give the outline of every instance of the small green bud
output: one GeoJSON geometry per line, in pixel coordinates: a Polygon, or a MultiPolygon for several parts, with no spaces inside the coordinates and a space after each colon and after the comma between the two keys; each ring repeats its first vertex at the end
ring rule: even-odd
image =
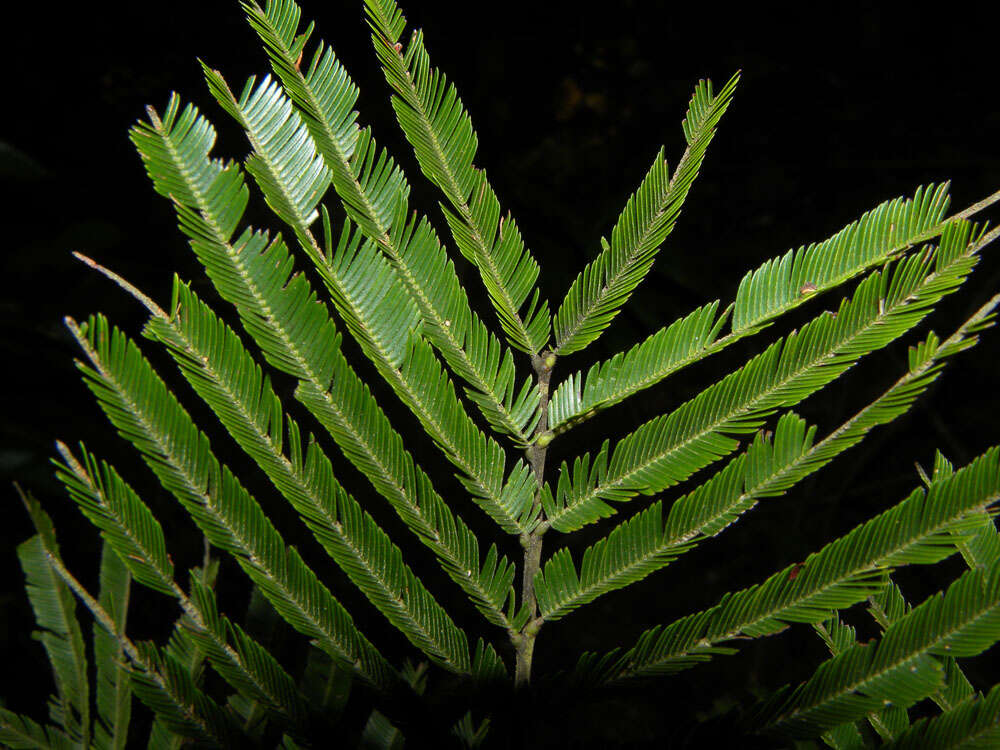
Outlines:
{"type": "Polygon", "coordinates": [[[544,360],[545,367],[550,369],[555,366],[556,360],[556,355],[550,353],[544,360]]]}
{"type": "Polygon", "coordinates": [[[535,441],[535,445],[541,448],[545,448],[553,441],[554,435],[551,431],[547,431],[540,434],[535,441]]]}

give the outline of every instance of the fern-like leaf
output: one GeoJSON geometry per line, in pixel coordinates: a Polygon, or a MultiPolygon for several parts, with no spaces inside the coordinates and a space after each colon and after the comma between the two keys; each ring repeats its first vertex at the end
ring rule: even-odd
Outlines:
{"type": "Polygon", "coordinates": [[[662,244],[674,228],[684,202],[701,166],[706,151],[713,138],[717,124],[727,110],[739,79],[736,73],[716,95],[710,81],[700,81],[693,94],[683,126],[687,147],[671,178],[662,148],[639,188],[631,197],[613,229],[610,245],[602,239],[603,250],[575,279],[554,317],[555,354],[566,355],[583,349],[602,334],[649,271],[662,244]]]}
{"type": "Polygon", "coordinates": [[[256,152],[247,165],[272,205],[281,204],[286,208],[279,214],[289,223],[320,274],[346,324],[383,377],[417,417],[429,435],[461,473],[459,478],[475,500],[508,533],[521,534],[532,522],[533,485],[526,462],[519,461],[504,484],[504,453],[497,443],[483,434],[469,417],[429,345],[418,333],[420,319],[418,310],[380,253],[346,222],[335,248],[328,216],[324,213],[325,249],[320,248],[310,230],[302,207],[296,208],[291,198],[308,192],[294,169],[321,162],[306,128],[279,87],[268,79],[255,89],[252,78],[238,99],[234,96],[218,71],[205,70],[212,92],[247,131],[256,152]]]}
{"type": "Polygon", "coordinates": [[[42,550],[44,561],[67,589],[72,591],[90,611],[96,622],[120,645],[130,661],[130,685],[134,693],[157,716],[154,724],[161,722],[182,736],[190,738],[212,747],[229,745],[231,737],[231,726],[227,717],[211,699],[195,686],[193,680],[198,671],[193,663],[182,664],[178,659],[175,646],[182,641],[172,638],[163,654],[168,658],[165,662],[154,644],[134,644],[118,627],[116,620],[69,572],[61,559],[50,519],[33,500],[26,505],[39,532],[36,537],[42,550]]]}
{"type": "Polygon", "coordinates": [[[187,379],[245,451],[265,471],[277,489],[293,505],[325,549],[369,599],[410,641],[446,669],[464,674],[469,668],[469,648],[466,638],[402,559],[402,552],[336,480],[331,463],[319,445],[310,439],[307,451],[303,452],[299,426],[288,417],[289,457],[283,452],[282,441],[285,417],[279,399],[234,332],[185,285],[175,280],[170,316],[155,313],[147,325],[152,335],[167,345],[187,379]]]}
{"type": "MultiPolygon", "coordinates": [[[[96,669],[96,701],[98,720],[94,726],[93,746],[99,750],[124,750],[128,737],[132,699],[129,683],[129,675],[124,660],[124,649],[114,637],[96,623],[93,630],[94,658],[96,669]]],[[[131,575],[111,544],[105,542],[102,547],[99,602],[112,618],[119,632],[124,632],[130,596],[131,575]]]]}
{"type": "Polygon", "coordinates": [[[929,249],[903,260],[893,269],[873,273],[858,287],[850,301],[844,300],[836,314],[824,312],[799,331],[776,343],[736,371],[670,413],[647,422],[616,445],[603,472],[591,472],[584,485],[570,479],[569,467],[564,463],[555,497],[550,492],[542,496],[547,518],[555,529],[568,532],[615,512],[605,501],[625,501],[640,492],[651,494],[678,483],[711,462],[734,451],[740,442],[732,437],[759,429],[764,418],[776,408],[794,405],[838,377],[861,357],[890,343],[922,320],[942,297],[960,287],[977,261],[977,252],[993,237],[981,234],[971,239],[972,225],[958,221],[948,225],[936,252],[929,249]]]}
{"type": "Polygon", "coordinates": [[[22,498],[38,534],[17,546],[17,555],[26,579],[26,591],[39,629],[37,637],[44,647],[55,679],[57,694],[49,698],[50,718],[75,743],[90,744],[90,691],[87,662],[82,632],[76,613],[76,603],[70,590],[49,563],[49,555],[58,555],[59,550],[51,520],[33,497],[22,494],[22,498]]]}
{"type": "Polygon", "coordinates": [[[952,476],[926,490],[916,489],[908,498],[807,558],[803,563],[785,568],[758,585],[725,596],[719,604],[707,610],[687,616],[669,626],[653,628],[642,635],[637,644],[607,669],[602,679],[613,680],[673,673],[712,656],[720,647],[714,644],[740,636],[759,637],[782,631],[791,622],[815,623],[828,619],[831,611],[848,607],[885,588],[885,570],[904,564],[931,564],[954,554],[958,538],[972,536],[984,525],[983,517],[978,514],[1000,499],[1000,450],[995,447],[952,476]]]}
{"type": "Polygon", "coordinates": [[[135,644],[139,663],[143,666],[132,671],[132,683],[135,694],[154,714],[158,722],[171,733],[186,739],[216,747],[225,747],[231,744],[231,733],[221,708],[209,697],[195,685],[186,666],[168,651],[160,650],[152,642],[140,642],[135,644]]]}
{"type": "Polygon", "coordinates": [[[946,227],[941,225],[949,202],[946,183],[936,187],[932,185],[918,189],[911,200],[897,199],[882,204],[825,241],[795,250],[768,261],[745,276],[738,287],[732,320],[733,331],[740,331],[757,326],[795,307],[805,296],[824,291],[845,282],[865,269],[881,263],[907,248],[940,234],[946,227]]]}
{"type": "Polygon", "coordinates": [[[799,459],[811,448],[815,427],[806,430],[805,421],[790,413],[778,421],[773,442],[760,433],[746,453],[733,460],[728,466],[688,495],[675,502],[667,518],[661,501],[617,526],[610,534],[585,549],[578,576],[568,549],[559,550],[547,563],[535,579],[535,588],[541,614],[547,620],[558,619],[604,594],[631,585],[665,566],[692,548],[699,539],[714,535],[754,504],[758,487],[799,459]]]}
{"type": "Polygon", "coordinates": [[[385,686],[394,680],[394,670],[360,633],[351,618],[295,551],[286,546],[260,507],[233,475],[214,458],[207,440],[135,345],[103,318],[95,315],[83,328],[70,319],[67,323],[91,364],[79,363],[84,379],[121,435],[135,446],[164,486],[182,503],[212,543],[231,554],[282,615],[295,629],[317,640],[318,645],[368,682],[385,686]]]}
{"type": "MultiPolygon", "coordinates": [[[[432,549],[451,578],[466,592],[489,621],[507,629],[508,619],[502,608],[514,576],[513,566],[492,547],[483,559],[474,535],[434,489],[427,475],[417,466],[366,385],[344,358],[332,320],[303,275],[291,275],[292,263],[284,243],[277,239],[269,244],[266,235],[247,230],[235,243],[230,239],[239,221],[227,222],[211,201],[196,199],[185,205],[174,199],[183,230],[193,238],[191,244],[221,296],[235,306],[243,324],[272,366],[301,380],[295,394],[331,433],[349,460],[359,468],[424,544],[432,549]],[[217,228],[230,226],[228,235],[217,228]]],[[[231,179],[240,190],[245,190],[239,169],[229,173],[205,168],[215,131],[190,105],[181,111],[179,99],[173,97],[162,120],[150,109],[151,124],[135,126],[132,136],[155,184],[193,179],[191,175],[216,174],[207,184],[192,182],[187,193],[193,196],[214,194],[218,181],[231,179]],[[184,147],[194,132],[200,139],[198,148],[184,147]]]]}
{"type": "Polygon", "coordinates": [[[384,151],[378,151],[369,129],[359,130],[351,110],[358,91],[330,48],[320,42],[306,71],[297,63],[313,27],[298,35],[301,10],[292,0],[271,0],[264,11],[255,3],[243,3],[249,19],[266,46],[275,71],[296,106],[332,176],[334,186],[352,220],[385,252],[421,313],[425,335],[442,354],[450,367],[472,387],[465,390],[493,427],[512,436],[521,444],[526,444],[539,397],[527,381],[515,395],[513,358],[470,309],[468,298],[445,251],[426,219],[404,228],[409,188],[402,171],[384,151]]]}
{"type": "Polygon", "coordinates": [[[182,621],[188,635],[208,656],[214,669],[242,696],[257,703],[284,724],[301,729],[306,713],[305,701],[290,676],[267,650],[235,624],[219,613],[212,589],[196,575],[191,575],[191,597],[182,597],[182,605],[186,609],[187,621],[182,621]]]}
{"type": "Polygon", "coordinates": [[[175,581],[161,528],[147,506],[110,465],[99,463],[81,444],[81,460],[77,460],[63,444],[58,445],[64,463],[57,463],[57,475],[86,516],[95,524],[127,570],[133,573],[137,581],[159,592],[177,599],[186,616],[185,624],[187,636],[208,656],[217,672],[242,695],[262,704],[281,721],[293,723],[303,712],[294,690],[289,692],[292,680],[270,655],[244,636],[239,649],[230,646],[225,619],[220,619],[214,600],[197,577],[192,575],[193,596],[189,598],[175,581]],[[247,664],[246,653],[255,654],[255,664],[247,664]]]}
{"type": "Polygon", "coordinates": [[[706,356],[710,351],[727,319],[728,311],[720,315],[718,300],[695,310],[687,316],[676,321],[626,352],[617,354],[610,360],[593,364],[585,378],[582,372],[572,373],[553,391],[549,403],[549,427],[555,436],[593,416],[599,411],[621,401],[642,389],[658,382],[671,373],[706,356]]]}
{"type": "Polygon", "coordinates": [[[556,619],[599,596],[642,579],[692,548],[696,543],[720,533],[763,498],[778,496],[834,459],[837,455],[860,442],[876,426],[888,423],[903,414],[939,376],[944,359],[975,339],[973,333],[992,323],[992,312],[1000,300],[998,296],[977,311],[947,343],[938,346],[936,337],[930,338],[930,354],[915,358],[909,371],[881,396],[818,443],[812,443],[816,427],[807,428],[805,421],[790,411],[777,422],[773,438],[759,431],[748,450],[703,484],[674,502],[665,516],[662,501],[616,527],[611,533],[585,550],[579,576],[566,549],[559,551],[534,580],[542,615],[548,620],[556,619]]]}
{"type": "Polygon", "coordinates": [[[98,465],[91,454],[81,445],[82,463],[73,456],[63,443],[56,444],[64,462],[55,462],[57,477],[84,514],[101,532],[103,538],[117,553],[122,563],[138,582],[156,591],[173,597],[175,591],[173,585],[173,565],[167,553],[162,528],[147,506],[138,497],[111,466],[105,463],[98,465]]]}
{"type": "Polygon", "coordinates": [[[515,222],[509,215],[502,220],[499,201],[483,171],[472,166],[479,140],[455,88],[440,71],[432,67],[420,30],[414,31],[404,51],[400,41],[406,22],[394,0],[365,0],[366,13],[373,32],[372,39],[387,80],[397,95],[391,100],[401,128],[415,152],[423,173],[443,191],[454,211],[442,207],[460,251],[479,271],[511,346],[533,355],[544,349],[549,339],[550,315],[546,301],[539,304],[539,290],[535,287],[540,268],[525,246],[515,222]]]}
{"type": "Polygon", "coordinates": [[[743,311],[739,323],[735,319],[728,334],[718,337],[728,313],[734,311],[735,303],[716,319],[717,301],[693,311],[624,352],[591,367],[585,379],[582,372],[575,373],[554,391],[550,404],[550,428],[557,434],[642,390],[656,384],[674,372],[764,328],[769,321],[813,298],[815,294],[848,280],[904,252],[908,248],[939,235],[951,220],[943,220],[949,201],[947,185],[919,187],[913,198],[898,198],[881,204],[825,241],[789,252],[766,262],[744,279],[738,299],[743,311]],[[762,288],[769,269],[784,268],[781,279],[789,287],[775,299],[762,288]],[[750,287],[760,294],[759,309],[749,312],[752,301],[750,287]]]}
{"type": "MultiPolygon", "coordinates": [[[[934,499],[936,507],[926,507],[923,493],[919,489],[907,500],[817,553],[821,568],[835,562],[832,576],[819,579],[798,592],[803,583],[796,583],[805,565],[795,565],[771,577],[766,583],[726,597],[718,606],[686,617],[665,628],[658,627],[644,633],[638,645],[622,656],[584,654],[577,669],[596,674],[599,681],[649,674],[670,674],[730,650],[713,644],[740,632],[750,636],[766,635],[784,629],[784,621],[820,622],[829,611],[802,608],[804,602],[814,597],[840,601],[833,608],[847,607],[883,587],[881,569],[891,564],[937,561],[980,534],[992,522],[985,510],[993,500],[988,494],[977,495],[981,504],[962,505],[961,489],[954,489],[955,476],[942,471],[934,499]],[[892,551],[892,539],[880,540],[890,544],[890,550],[875,555],[868,565],[850,568],[850,557],[872,553],[856,546],[876,537],[878,525],[900,525],[906,518],[920,526],[911,538],[901,538],[902,547],[892,551]],[[732,633],[723,637],[706,637],[716,619],[729,620],[732,633]]],[[[893,388],[809,451],[817,462],[825,463],[845,447],[855,444],[872,426],[895,419],[936,376],[942,360],[977,343],[977,332],[992,323],[992,311],[1000,302],[1000,294],[973,315],[948,339],[941,343],[934,334],[910,352],[910,371],[893,388]]],[[[974,464],[979,468],[966,467],[963,481],[978,491],[989,477],[989,453],[974,464]]]]}
{"type": "Polygon", "coordinates": [[[933,656],[975,656],[1000,640],[1000,560],[988,568],[967,571],[942,594],[934,596],[892,624],[877,645],[857,645],[820,666],[813,677],[797,689],[779,706],[771,708],[773,715],[761,719],[762,731],[788,736],[813,737],[844,722],[856,720],[873,710],[888,704],[905,707],[944,687],[944,668],[933,656]]]}

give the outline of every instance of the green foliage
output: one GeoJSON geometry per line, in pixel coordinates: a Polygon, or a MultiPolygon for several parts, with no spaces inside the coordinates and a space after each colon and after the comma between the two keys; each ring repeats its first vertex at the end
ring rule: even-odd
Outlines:
{"type": "Polygon", "coordinates": [[[940,453],[925,484],[797,562],[700,610],[642,632],[633,645],[582,655],[569,675],[531,677],[536,640],[559,620],[651,575],[720,535],[762,501],[776,504],[848,449],[910,410],[955,355],[976,345],[1000,298],[987,300],[947,337],[927,331],[909,350],[907,365],[865,406],[831,430],[790,410],[921,324],[946,296],[960,291],[997,233],[968,219],[999,196],[950,216],[947,183],[885,202],[829,238],[773,258],[745,275],[731,304],[708,301],[629,349],[558,380],[561,357],[583,351],[609,327],[646,275],[676,225],[740,79],[737,73],[717,92],[709,80],[697,83],[682,128],[687,146],[671,172],[662,148],[598,251],[551,312],[538,287],[541,269],[475,158],[479,139],[454,85],[432,64],[421,31],[410,32],[395,0],[364,0],[364,11],[400,127],[424,175],[443,193],[442,211],[459,258],[452,259],[430,219],[410,209],[408,177],[353,111],[360,93],[343,66],[291,0],[241,3],[274,71],[233,89],[219,70],[203,65],[210,94],[247,137],[250,152],[242,164],[213,158],[217,130],[199,110],[173,93],[162,113],[151,107],[129,133],[157,193],[169,200],[212,289],[176,278],[165,308],[97,261],[78,256],[138,300],[149,313],[142,347],[102,315],[65,323],[83,354],[77,366],[101,410],[157,480],[133,479],[87,450],[57,443],[56,477],[103,540],[96,597],[66,568],[50,518],[30,495],[22,497],[38,533],[17,548],[28,596],[56,685],[44,723],[0,707],[0,741],[17,748],[130,747],[141,737],[151,747],[324,747],[334,732],[348,746],[528,746],[528,716],[550,721],[558,701],[672,675],[739,650],[744,643],[810,624],[831,654],[796,686],[778,689],[739,709],[739,732],[762,742],[824,743],[832,748],[994,746],[1000,736],[1000,692],[966,675],[965,664],[1000,641],[1000,540],[993,517],[1000,494],[1000,447],[955,470],[940,453]],[[863,275],[844,297],[672,410],[545,473],[547,450],[581,423],[723,349],[763,331],[781,315],[863,275]],[[969,567],[938,593],[911,606],[896,570],[938,563],[958,553],[969,567]],[[174,531],[160,502],[171,495],[205,538],[201,565],[173,561],[174,531]],[[161,641],[133,639],[135,602],[163,595],[179,608],[161,641]],[[289,237],[245,224],[252,191],[257,189],[289,237]],[[491,331],[455,263],[474,266],[500,327],[491,331]],[[640,495],[656,497],[579,549],[568,535],[640,504],[640,495]],[[878,636],[861,643],[851,618],[864,602],[878,636]],[[447,470],[425,470],[419,440],[442,455],[447,470]],[[223,611],[248,590],[251,604],[243,623],[223,611]],[[94,619],[91,640],[78,620],[77,599],[94,619]],[[543,555],[543,541],[569,542],[543,555]],[[341,325],[358,346],[342,345],[341,325]],[[695,476],[725,458],[711,476],[695,476]]]}

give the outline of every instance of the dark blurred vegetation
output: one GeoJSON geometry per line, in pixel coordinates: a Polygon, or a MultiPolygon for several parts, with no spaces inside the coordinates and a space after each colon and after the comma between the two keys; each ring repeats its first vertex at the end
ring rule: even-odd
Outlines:
{"type": "MultiPolygon", "coordinates": [[[[696,80],[710,76],[719,86],[738,68],[744,77],[678,224],[647,281],[612,327],[589,351],[558,363],[561,376],[625,348],[707,300],[729,302],[744,271],[791,247],[823,239],[880,201],[950,178],[957,210],[1000,188],[1000,113],[986,21],[950,5],[944,18],[896,12],[885,4],[806,6],[792,12],[749,6],[732,14],[710,5],[630,0],[599,4],[511,1],[486,6],[426,1],[403,4],[412,23],[424,27],[433,59],[456,82],[481,138],[479,158],[543,268],[542,288],[555,307],[574,275],[595,252],[662,143],[672,164],[683,150],[680,122],[696,80]]],[[[127,3],[23,6],[31,18],[5,39],[4,117],[0,121],[0,188],[4,193],[1,342],[6,404],[0,419],[0,470],[5,486],[0,551],[0,693],[11,707],[40,716],[49,680],[41,648],[28,637],[32,622],[13,548],[32,532],[9,484],[14,479],[42,499],[55,518],[69,564],[95,586],[96,535],[59,490],[48,463],[53,440],[79,441],[120,467],[164,521],[177,562],[198,560],[201,542],[174,503],[151,484],[147,470],[113,434],[70,363],[77,352],[60,319],[101,310],[137,337],[144,318],[138,305],[68,255],[80,250],[125,276],[163,304],[168,300],[172,274],[203,278],[166,202],[154,194],[125,133],[148,103],[162,109],[172,89],[198,104],[221,131],[217,156],[241,158],[247,146],[206,93],[196,58],[221,69],[236,89],[248,74],[267,72],[266,59],[234,0],[127,3]],[[39,676],[25,686],[25,669],[39,676]]],[[[976,350],[960,358],[910,415],[880,432],[786,497],[767,502],[742,523],[638,586],[608,597],[542,633],[535,656],[539,675],[568,667],[579,651],[630,643],[645,628],[715,602],[722,592],[752,584],[903,497],[917,481],[913,461],[929,465],[936,446],[960,465],[1000,440],[996,389],[1000,334],[993,330],[976,350]]],[[[808,628],[752,645],[646,692],[610,696],[562,707],[596,742],[683,739],[670,717],[708,716],[807,673],[825,654],[808,628]]],[[[412,201],[446,233],[436,202],[397,131],[358,1],[305,2],[305,9],[361,87],[361,118],[403,163],[414,189],[412,201]]],[[[797,316],[605,414],[555,444],[550,467],[679,403],[835,299],[826,296],[797,316]]],[[[826,433],[880,392],[905,368],[905,344],[874,356],[800,409],[826,433]]],[[[975,277],[929,323],[943,334],[1000,287],[1000,247],[990,247],[975,277]]],[[[258,474],[246,470],[247,482],[308,559],[325,566],[319,549],[277,504],[258,474]]],[[[404,652],[399,639],[332,572],[328,578],[378,644],[404,652]]],[[[133,624],[140,638],[165,633],[176,615],[169,603],[142,592],[133,624]]],[[[903,571],[898,579],[914,601],[940,588],[946,570],[903,571]]],[[[232,565],[223,567],[221,596],[236,620],[246,605],[245,581],[232,565]]],[[[410,550],[400,527],[349,465],[343,478],[410,550]]],[[[454,605],[459,621],[479,629],[474,613],[440,577],[430,577],[431,590],[454,605]]],[[[438,467],[439,485],[477,529],[490,530],[456,491],[457,483],[438,467]]],[[[181,382],[177,392],[206,426],[214,423],[181,382]]],[[[458,264],[485,318],[491,317],[477,280],[458,264]]],[[[213,432],[221,457],[244,467],[224,434],[213,432]]],[[[977,687],[988,687],[991,672],[973,666],[970,675],[977,687]]],[[[443,463],[414,440],[430,468],[443,463]]],[[[417,568],[430,570],[430,558],[417,548],[417,568]]],[[[154,350],[153,358],[172,379],[169,363],[154,350]]],[[[592,529],[573,542],[580,547],[598,534],[592,529]]],[[[212,301],[205,281],[196,287],[212,301]]]]}

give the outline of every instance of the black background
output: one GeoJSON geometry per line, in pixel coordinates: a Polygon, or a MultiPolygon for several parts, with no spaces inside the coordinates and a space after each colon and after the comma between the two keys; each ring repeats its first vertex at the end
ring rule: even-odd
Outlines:
{"type": "MultiPolygon", "coordinates": [[[[449,2],[408,3],[409,20],[425,29],[432,60],[456,82],[481,138],[477,164],[487,169],[503,206],[513,212],[542,271],[542,288],[555,308],[578,269],[594,254],[662,144],[672,164],[684,149],[680,123],[696,80],[710,76],[719,86],[739,68],[743,79],[680,220],[645,284],[593,349],[558,363],[557,378],[640,340],[695,306],[717,298],[728,304],[744,271],[792,247],[823,239],[879,202],[949,178],[956,210],[1000,189],[1000,127],[994,43],[978,6],[948,5],[926,15],[884,4],[802,6],[796,11],[756,6],[731,13],[709,5],[630,1],[587,7],[561,2],[507,2],[484,8],[449,2]]],[[[221,131],[215,155],[241,158],[247,147],[203,86],[197,58],[221,69],[235,89],[249,74],[267,72],[267,61],[236,2],[185,2],[60,7],[36,2],[5,43],[0,185],[3,194],[2,347],[5,405],[0,423],[0,468],[5,478],[0,533],[0,665],[0,698],[41,719],[41,700],[49,689],[41,648],[28,638],[32,622],[13,548],[32,532],[9,482],[14,479],[38,496],[54,516],[70,565],[94,586],[96,536],[58,489],[48,464],[53,440],[79,441],[120,467],[164,521],[175,560],[194,563],[199,550],[183,546],[190,527],[110,429],[70,364],[76,351],[60,320],[102,311],[136,336],[144,319],[136,304],[68,255],[78,249],[117,271],[162,303],[168,301],[172,274],[202,278],[167,204],[153,192],[125,133],[149,103],[162,110],[171,89],[196,102],[221,131]]],[[[916,481],[913,461],[929,465],[936,447],[961,465],[998,441],[995,364],[1000,341],[992,330],[974,352],[962,356],[912,412],[789,494],[755,509],[745,523],[698,548],[662,573],[543,630],[536,651],[536,670],[550,673],[572,664],[578,651],[631,643],[643,629],[716,602],[722,592],[759,581],[906,495],[916,481]]],[[[614,710],[576,716],[595,741],[678,738],[670,717],[709,713],[806,675],[824,657],[821,643],[805,628],[684,674],[658,691],[600,699],[614,710]]],[[[436,200],[397,130],[358,2],[304,3],[360,88],[361,118],[401,161],[413,187],[412,203],[446,232],[436,200]]],[[[550,467],[675,405],[835,299],[828,296],[771,330],[602,415],[552,447],[550,467]]],[[[799,409],[825,433],[880,392],[905,368],[905,344],[874,356],[799,409]]],[[[1000,263],[992,246],[965,291],[945,303],[929,325],[945,335],[1000,287],[1000,263]]],[[[406,654],[405,646],[333,572],[326,578],[379,645],[406,654]]],[[[431,450],[414,440],[412,447],[465,518],[485,535],[490,531],[431,450]]],[[[139,637],[162,635],[176,615],[166,601],[141,593],[145,606],[133,623],[139,637]]],[[[898,578],[914,601],[934,591],[961,567],[953,560],[940,570],[903,571],[898,578]]],[[[409,550],[409,540],[357,474],[341,460],[344,481],[409,550]]],[[[223,603],[237,620],[245,607],[244,578],[231,566],[223,568],[223,603]]],[[[477,617],[442,577],[428,576],[430,589],[475,631],[477,617]]],[[[322,551],[289,518],[278,519],[289,540],[326,571],[322,551]]],[[[462,260],[458,267],[484,319],[492,313],[462,260]]],[[[250,473],[249,483],[267,509],[269,488],[250,473]]],[[[969,672],[979,689],[993,684],[984,666],[969,672]]],[[[182,382],[177,391],[198,417],[204,415],[182,382]]],[[[216,430],[222,456],[240,461],[216,430]]],[[[416,550],[418,571],[434,565],[416,550]]],[[[393,408],[405,430],[413,422],[393,408]]],[[[864,630],[864,616],[849,617],[864,630]]]]}

